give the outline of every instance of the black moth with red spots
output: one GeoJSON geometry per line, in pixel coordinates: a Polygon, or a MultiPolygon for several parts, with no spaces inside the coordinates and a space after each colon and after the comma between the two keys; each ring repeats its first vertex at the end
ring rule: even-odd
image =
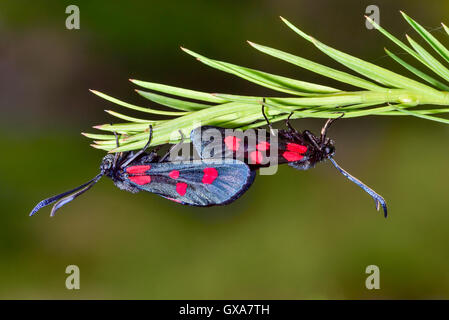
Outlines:
{"type": "Polygon", "coordinates": [[[244,132],[240,130],[227,129],[213,126],[204,126],[193,129],[191,133],[191,140],[195,149],[202,159],[215,158],[227,158],[243,160],[253,169],[269,166],[273,164],[287,164],[299,170],[306,170],[313,167],[318,163],[334,155],[335,150],[332,140],[327,140],[325,145],[322,147],[313,143],[310,137],[315,137],[309,131],[299,132],[291,130],[278,130],[275,138],[271,135],[270,131],[262,130],[251,130],[251,134],[254,134],[255,139],[251,140],[248,136],[249,129],[244,132]],[[276,154],[272,154],[272,141],[277,141],[276,154]]]}
{"type": "Polygon", "coordinates": [[[124,168],[109,172],[108,174],[119,188],[132,192],[145,191],[158,194],[163,197],[182,204],[196,206],[202,206],[225,205],[240,197],[254,181],[255,173],[251,171],[247,165],[240,161],[231,159],[225,159],[219,162],[209,159],[180,162],[150,162],[146,161],[134,163],[124,168]]]}
{"type": "Polygon", "coordinates": [[[251,135],[246,134],[240,130],[233,130],[210,126],[206,126],[195,128],[191,133],[191,140],[196,151],[202,159],[217,158],[225,159],[234,158],[245,161],[252,169],[256,169],[274,164],[281,164],[285,163],[299,170],[306,170],[313,167],[318,163],[328,159],[345,177],[359,186],[373,198],[377,211],[382,207],[386,218],[387,210],[386,202],[383,197],[378,194],[373,190],[339,166],[333,158],[335,151],[334,144],[332,140],[326,137],[326,132],[330,125],[335,119],[329,119],[323,128],[319,138],[307,130],[300,132],[290,126],[289,121],[286,122],[288,130],[278,130],[276,138],[273,134],[275,133],[267,119],[270,130],[266,131],[252,130],[252,135],[257,136],[253,140],[246,138],[251,135]],[[272,156],[271,141],[277,141],[277,155],[272,156]],[[218,141],[215,137],[221,137],[218,141]]]}
{"type": "Polygon", "coordinates": [[[211,159],[171,162],[165,160],[168,154],[161,158],[153,151],[147,155],[145,151],[151,140],[152,131],[150,127],[150,138],[146,146],[138,153],[130,152],[115,155],[109,154],[104,157],[100,166],[100,172],[96,177],[79,187],[39,202],[30,213],[30,217],[45,206],[56,202],[51,211],[51,217],[60,208],[74,199],[89,189],[104,176],[110,177],[118,188],[134,193],[141,191],[147,191],[184,205],[203,206],[225,205],[237,199],[250,187],[254,180],[256,174],[244,162],[231,159],[216,160],[211,159]]]}

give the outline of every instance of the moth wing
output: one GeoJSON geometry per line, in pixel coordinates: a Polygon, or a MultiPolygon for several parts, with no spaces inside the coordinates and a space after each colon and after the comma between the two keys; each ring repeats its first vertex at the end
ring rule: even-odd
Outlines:
{"type": "Polygon", "coordinates": [[[277,131],[276,136],[272,136],[268,130],[261,134],[258,130],[252,130],[254,137],[251,139],[249,134],[243,135],[236,131],[234,135],[229,129],[211,126],[203,126],[194,129],[191,133],[191,140],[196,151],[202,159],[215,158],[233,158],[241,160],[248,164],[254,169],[275,164],[282,164],[286,163],[298,169],[304,169],[308,168],[309,161],[308,148],[304,142],[300,141],[287,131],[281,130],[277,131]]]}
{"type": "MultiPolygon", "coordinates": [[[[250,187],[254,180],[255,174],[246,164],[238,160],[226,159],[206,159],[204,160],[196,160],[185,162],[172,162],[152,163],[149,169],[139,174],[133,173],[126,174],[124,178],[132,185],[141,190],[147,191],[186,205],[199,206],[225,205],[237,199],[250,187]]],[[[136,166],[128,166],[126,171],[133,172],[136,166]]]]}
{"type": "Polygon", "coordinates": [[[202,126],[198,127],[191,131],[190,137],[195,151],[197,152],[201,159],[208,159],[210,158],[215,159],[220,158],[225,159],[225,145],[223,139],[225,136],[225,128],[223,128],[212,126],[202,126]]]}
{"type": "Polygon", "coordinates": [[[194,129],[191,133],[191,140],[195,150],[202,159],[226,159],[237,159],[248,164],[254,169],[270,162],[269,156],[270,142],[270,134],[266,131],[259,132],[259,130],[245,130],[247,131],[229,129],[212,126],[202,126],[194,129]]]}
{"type": "Polygon", "coordinates": [[[296,136],[292,135],[289,131],[280,130],[278,140],[279,140],[278,147],[278,163],[281,164],[288,163],[288,165],[296,169],[301,170],[307,170],[310,164],[310,157],[313,152],[308,144],[301,140],[296,136]]]}

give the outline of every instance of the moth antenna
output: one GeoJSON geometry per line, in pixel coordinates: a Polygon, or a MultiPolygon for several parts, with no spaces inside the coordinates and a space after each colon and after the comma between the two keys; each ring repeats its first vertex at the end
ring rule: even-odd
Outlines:
{"type": "Polygon", "coordinates": [[[339,166],[333,158],[329,158],[329,159],[336,168],[341,173],[347,178],[363,189],[366,192],[373,198],[377,211],[381,210],[380,209],[380,206],[382,206],[384,213],[385,219],[387,216],[387,207],[385,199],[377,193],[372,189],[356,178],[339,166]]]}
{"type": "Polygon", "coordinates": [[[66,196],[83,188],[95,181],[96,183],[103,174],[104,173],[100,173],[99,175],[87,182],[73,189],[55,196],[45,199],[39,202],[33,209],[29,215],[30,216],[32,216],[42,208],[66,196]]]}
{"type": "Polygon", "coordinates": [[[51,211],[50,216],[53,217],[58,209],[59,209],[66,204],[70,202],[80,195],[89,190],[92,186],[96,184],[102,176],[104,174],[99,174],[92,180],[90,181],[92,182],[82,189],[58,201],[53,207],[51,211]]]}

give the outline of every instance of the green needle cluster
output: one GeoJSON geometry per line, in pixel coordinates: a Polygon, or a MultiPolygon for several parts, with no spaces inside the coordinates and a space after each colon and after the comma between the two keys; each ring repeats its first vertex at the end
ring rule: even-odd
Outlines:
{"type": "MultiPolygon", "coordinates": [[[[374,27],[413,58],[419,62],[419,66],[431,75],[406,62],[387,49],[384,50],[390,57],[422,81],[415,80],[332,48],[308,35],[281,17],[285,24],[304,39],[311,42],[317,49],[351,70],[354,74],[341,71],[289,53],[255,43],[247,42],[256,50],[297,66],[354,87],[355,91],[343,91],[337,88],[294,79],[211,59],[184,48],[182,50],[204,64],[281,93],[286,97],[269,96],[263,97],[201,92],[162,84],[130,79],[135,85],[147,90],[135,90],[139,95],[157,104],[170,108],[171,111],[138,106],[130,104],[100,92],[91,90],[95,94],[117,105],[149,115],[167,116],[167,120],[151,120],[146,117],[136,118],[110,110],[106,112],[126,122],[94,126],[107,134],[82,133],[87,137],[94,140],[93,147],[110,152],[119,152],[141,149],[147,141],[150,123],[153,128],[152,146],[168,143],[177,143],[180,139],[179,129],[183,134],[187,142],[191,130],[200,125],[212,125],[230,128],[255,128],[266,124],[261,111],[262,102],[265,97],[265,108],[268,119],[273,122],[285,119],[290,115],[292,119],[303,118],[338,118],[344,111],[344,118],[360,117],[372,115],[383,116],[412,116],[449,124],[449,120],[435,115],[449,112],[449,70],[446,66],[449,62],[449,50],[438,40],[417,22],[401,12],[404,18],[435,52],[431,53],[407,35],[408,45],[395,37],[383,28],[367,17],[374,27]],[[118,134],[120,147],[116,147],[114,132],[118,134]],[[433,107],[423,108],[425,104],[433,107]]],[[[443,28],[449,36],[449,28],[443,24],[443,28]]]]}

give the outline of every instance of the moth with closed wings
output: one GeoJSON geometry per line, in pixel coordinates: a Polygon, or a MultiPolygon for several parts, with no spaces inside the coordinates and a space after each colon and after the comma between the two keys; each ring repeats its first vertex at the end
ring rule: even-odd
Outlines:
{"type": "Polygon", "coordinates": [[[100,166],[100,173],[91,180],[76,188],[41,201],[33,209],[29,215],[32,216],[42,208],[55,202],[51,211],[51,217],[60,208],[88,190],[104,176],[111,178],[116,186],[120,189],[135,193],[141,191],[147,191],[184,205],[204,207],[229,204],[240,197],[253,183],[256,173],[250,169],[248,165],[241,161],[232,159],[211,159],[180,161],[166,161],[170,151],[161,158],[154,149],[151,153],[145,153],[151,141],[153,131],[150,125],[148,142],[143,149],[135,153],[131,152],[109,154],[104,157],[100,166]]]}
{"type": "Polygon", "coordinates": [[[328,160],[336,167],[338,171],[361,188],[373,198],[377,211],[382,207],[385,217],[387,217],[387,207],[385,199],[375,191],[340,167],[333,158],[335,154],[334,142],[326,136],[330,126],[337,118],[329,119],[322,128],[320,136],[316,136],[308,130],[300,132],[291,126],[288,117],[286,122],[287,130],[273,130],[264,110],[266,100],[262,100],[262,113],[269,127],[269,131],[251,130],[256,139],[247,139],[248,135],[241,131],[211,126],[196,127],[191,133],[191,140],[196,151],[202,159],[220,158],[225,159],[239,159],[248,164],[254,170],[274,164],[286,164],[298,170],[307,170],[314,167],[318,163],[328,160]],[[272,141],[277,141],[274,149],[272,141]]]}

